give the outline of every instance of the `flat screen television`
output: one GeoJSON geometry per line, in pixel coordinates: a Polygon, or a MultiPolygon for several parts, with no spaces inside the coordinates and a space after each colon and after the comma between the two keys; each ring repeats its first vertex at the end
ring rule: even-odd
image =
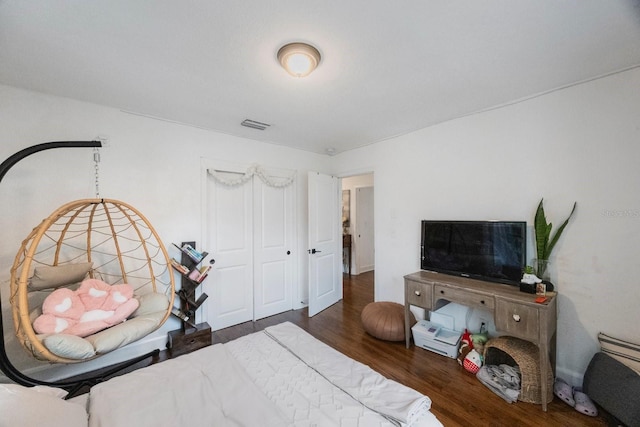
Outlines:
{"type": "Polygon", "coordinates": [[[451,221],[423,220],[421,230],[421,269],[477,279],[513,285],[519,285],[526,263],[526,221],[451,221]]]}

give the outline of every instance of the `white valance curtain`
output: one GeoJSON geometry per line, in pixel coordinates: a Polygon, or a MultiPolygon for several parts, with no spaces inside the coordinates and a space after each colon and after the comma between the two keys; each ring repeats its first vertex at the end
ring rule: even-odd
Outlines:
{"type": "Polygon", "coordinates": [[[254,175],[260,178],[268,186],[279,188],[286,187],[292,184],[295,178],[295,171],[289,176],[284,177],[274,176],[270,176],[266,169],[258,164],[252,164],[244,173],[240,172],[220,171],[213,169],[207,169],[207,173],[216,181],[221,184],[229,186],[237,186],[242,185],[252,179],[254,175]],[[239,177],[229,177],[228,174],[239,174],[239,177]]]}

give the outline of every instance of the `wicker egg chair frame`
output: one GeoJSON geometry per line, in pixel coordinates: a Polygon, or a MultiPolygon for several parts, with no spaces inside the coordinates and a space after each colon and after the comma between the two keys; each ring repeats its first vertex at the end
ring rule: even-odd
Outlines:
{"type": "MultiPolygon", "coordinates": [[[[170,316],[174,301],[175,283],[170,267],[170,258],[156,231],[142,214],[130,205],[116,199],[79,199],[59,207],[36,227],[22,243],[11,268],[10,297],[15,333],[19,341],[35,358],[55,363],[75,363],[93,359],[101,355],[79,360],[58,356],[46,348],[32,327],[32,315],[33,307],[29,306],[30,279],[37,267],[55,267],[87,262],[92,264],[88,276],[112,284],[127,283],[133,287],[135,295],[140,296],[151,292],[164,294],[169,302],[166,313],[150,333],[159,328],[170,316]]],[[[105,375],[110,375],[118,370],[157,354],[157,350],[135,358],[99,376],[86,378],[81,382],[47,382],[31,378],[23,374],[12,365],[6,354],[2,321],[0,315],[0,369],[12,380],[23,385],[49,385],[77,391],[83,385],[90,386],[101,381],[105,375]]],[[[0,181],[13,165],[26,156],[46,149],[76,147],[101,147],[101,141],[76,141],[72,142],[54,142],[36,145],[15,154],[0,165],[0,181]]]]}
{"type": "MultiPolygon", "coordinates": [[[[16,334],[20,343],[38,359],[59,363],[73,363],[82,362],[90,359],[73,359],[57,355],[47,349],[32,327],[31,313],[34,308],[29,305],[29,283],[35,267],[63,266],[85,261],[93,264],[88,276],[112,284],[127,283],[133,287],[135,296],[152,292],[165,294],[170,301],[162,319],[150,333],[165,322],[171,313],[174,291],[173,277],[167,270],[169,257],[156,232],[146,218],[132,206],[120,201],[109,199],[82,199],[62,205],[32,231],[22,244],[11,269],[10,298],[16,334]],[[168,283],[161,283],[162,275],[168,277],[168,283]]],[[[101,356],[97,353],[91,359],[101,356]]]]}

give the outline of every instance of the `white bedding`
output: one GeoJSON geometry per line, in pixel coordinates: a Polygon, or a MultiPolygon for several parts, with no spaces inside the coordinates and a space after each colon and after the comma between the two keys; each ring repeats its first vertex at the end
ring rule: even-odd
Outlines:
{"type": "Polygon", "coordinates": [[[332,349],[291,323],[284,323],[224,344],[219,344],[118,377],[93,387],[89,397],[89,425],[94,427],[139,426],[353,426],[389,426],[393,425],[442,426],[429,410],[430,400],[425,396],[400,384],[387,379],[369,368],[332,349]]]}

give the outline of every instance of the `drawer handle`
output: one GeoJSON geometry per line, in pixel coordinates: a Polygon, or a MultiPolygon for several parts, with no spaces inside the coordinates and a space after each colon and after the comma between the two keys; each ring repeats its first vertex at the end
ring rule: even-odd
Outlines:
{"type": "Polygon", "coordinates": [[[517,314],[513,314],[513,317],[514,321],[519,322],[520,322],[521,318],[520,315],[517,314]]]}
{"type": "Polygon", "coordinates": [[[446,292],[443,290],[441,290],[440,293],[443,294],[446,292]]]}
{"type": "Polygon", "coordinates": [[[416,296],[420,296],[421,294],[421,292],[416,290],[415,292],[414,290],[414,292],[416,296]]]}
{"type": "Polygon", "coordinates": [[[486,303],[484,302],[486,301],[482,300],[479,302],[484,305],[486,303]]]}

